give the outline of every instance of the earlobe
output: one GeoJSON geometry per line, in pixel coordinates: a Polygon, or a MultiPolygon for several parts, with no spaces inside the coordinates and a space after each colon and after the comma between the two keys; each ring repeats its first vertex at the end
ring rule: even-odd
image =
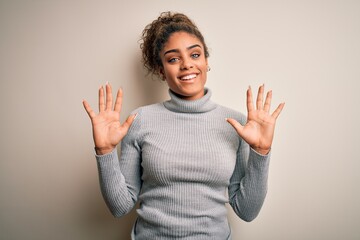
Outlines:
{"type": "Polygon", "coordinates": [[[211,69],[208,63],[208,58],[206,58],[206,59],[207,72],[209,72],[211,69]]]}

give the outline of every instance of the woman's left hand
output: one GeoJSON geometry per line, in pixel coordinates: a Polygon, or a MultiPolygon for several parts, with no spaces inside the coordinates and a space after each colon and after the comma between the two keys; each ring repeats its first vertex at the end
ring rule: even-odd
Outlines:
{"type": "Polygon", "coordinates": [[[250,86],[247,92],[247,108],[248,112],[247,121],[245,125],[243,126],[238,122],[235,119],[229,118],[227,120],[235,129],[240,136],[242,138],[257,152],[261,154],[265,154],[269,153],[272,144],[276,121],[277,118],[281,112],[285,104],[286,103],[281,103],[271,115],[269,114],[272,96],[272,91],[267,92],[265,103],[263,103],[264,89],[264,84],[259,87],[256,103],[256,110],[254,107],[252,93],[250,86]]]}

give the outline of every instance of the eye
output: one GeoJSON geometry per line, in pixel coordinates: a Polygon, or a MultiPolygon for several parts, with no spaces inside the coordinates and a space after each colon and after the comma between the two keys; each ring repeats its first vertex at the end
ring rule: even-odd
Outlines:
{"type": "Polygon", "coordinates": [[[194,58],[195,58],[195,59],[200,57],[200,54],[196,53],[190,55],[192,56],[190,57],[194,58]]]}
{"type": "Polygon", "coordinates": [[[179,58],[171,58],[167,61],[170,63],[173,63],[179,60],[177,59],[179,58]]]}

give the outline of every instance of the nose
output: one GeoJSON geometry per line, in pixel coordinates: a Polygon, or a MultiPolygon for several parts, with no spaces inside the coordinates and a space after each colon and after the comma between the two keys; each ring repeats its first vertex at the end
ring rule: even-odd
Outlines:
{"type": "Polygon", "coordinates": [[[181,61],[180,69],[183,70],[187,70],[193,68],[193,64],[190,58],[183,58],[182,63],[181,61]]]}

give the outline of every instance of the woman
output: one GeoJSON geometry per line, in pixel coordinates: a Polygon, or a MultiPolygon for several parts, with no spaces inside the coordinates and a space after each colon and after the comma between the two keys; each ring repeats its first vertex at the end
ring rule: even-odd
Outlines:
{"type": "Polygon", "coordinates": [[[122,101],[122,89],[118,91],[114,107],[111,86],[106,84],[106,98],[103,87],[99,88],[99,114],[95,114],[88,103],[84,100],[84,106],[91,119],[101,188],[105,200],[113,215],[119,217],[129,212],[139,200],[138,218],[133,228],[132,238],[137,240],[148,239],[213,239],[218,240],[231,238],[225,203],[229,202],[237,215],[245,221],[251,221],[258,215],[266,194],[270,152],[276,120],[284,105],[282,102],[270,116],[271,90],[263,101],[264,86],[260,86],[256,102],[256,109],[253,105],[251,88],[247,92],[247,102],[248,116],[217,104],[211,101],[211,90],[205,87],[208,69],[208,50],[202,35],[194,23],[183,14],[166,12],[146,27],[143,33],[141,45],[145,67],[152,73],[157,74],[168,84],[171,100],[139,108],[121,125],[119,121],[122,101]],[[120,162],[118,159],[116,147],[121,142],[120,162]]]}

